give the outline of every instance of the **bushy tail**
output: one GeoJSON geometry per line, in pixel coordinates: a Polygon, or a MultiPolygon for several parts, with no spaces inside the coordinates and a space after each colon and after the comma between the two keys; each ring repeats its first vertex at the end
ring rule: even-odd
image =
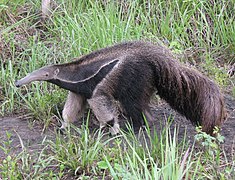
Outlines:
{"type": "Polygon", "coordinates": [[[208,78],[197,71],[193,69],[186,67],[182,65],[170,55],[165,57],[161,57],[156,60],[156,84],[159,96],[168,102],[171,107],[176,110],[183,115],[188,119],[195,125],[202,125],[202,130],[209,134],[213,135],[213,130],[215,126],[219,127],[226,118],[226,111],[224,107],[224,103],[223,96],[218,86],[208,78]],[[165,61],[161,60],[164,59],[165,61]]]}

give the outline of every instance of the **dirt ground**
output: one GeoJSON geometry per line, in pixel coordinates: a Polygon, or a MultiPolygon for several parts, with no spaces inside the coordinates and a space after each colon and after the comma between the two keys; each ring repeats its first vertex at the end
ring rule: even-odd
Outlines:
{"type": "MultiPolygon", "coordinates": [[[[51,127],[44,132],[42,131],[43,127],[39,125],[34,125],[30,124],[27,118],[13,116],[11,117],[6,117],[0,118],[0,146],[4,146],[4,142],[8,142],[6,132],[11,134],[10,140],[12,141],[10,146],[11,150],[11,153],[17,154],[22,151],[22,145],[19,140],[22,139],[24,146],[28,148],[29,152],[33,153],[42,148],[42,141],[45,139],[55,139],[55,128],[51,127]]],[[[151,130],[155,129],[157,132],[161,132],[161,130],[164,125],[167,118],[171,115],[174,119],[171,128],[175,128],[175,124],[179,129],[178,139],[182,139],[185,133],[185,127],[187,131],[187,139],[192,142],[195,134],[195,127],[191,125],[189,121],[173,110],[164,102],[153,106],[152,110],[155,117],[155,121],[151,125],[151,130]]],[[[225,100],[227,109],[229,113],[229,117],[222,127],[221,134],[225,137],[225,141],[223,145],[225,149],[230,155],[235,153],[235,98],[229,95],[225,95],[225,100]]],[[[0,162],[6,155],[2,149],[0,149],[0,162]]],[[[93,127],[89,127],[94,130],[94,125],[93,127]]]]}

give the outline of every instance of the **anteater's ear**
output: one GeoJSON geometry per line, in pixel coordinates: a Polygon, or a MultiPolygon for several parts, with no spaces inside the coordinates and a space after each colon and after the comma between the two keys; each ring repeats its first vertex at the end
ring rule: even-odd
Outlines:
{"type": "Polygon", "coordinates": [[[57,68],[54,72],[54,77],[58,77],[57,76],[59,72],[59,69],[57,68]]]}

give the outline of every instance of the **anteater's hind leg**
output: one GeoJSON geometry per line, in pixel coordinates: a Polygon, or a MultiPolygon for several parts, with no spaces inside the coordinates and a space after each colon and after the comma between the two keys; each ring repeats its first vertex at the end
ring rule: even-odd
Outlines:
{"type": "Polygon", "coordinates": [[[154,120],[153,115],[149,106],[148,106],[144,109],[143,113],[145,117],[145,121],[143,117],[144,123],[144,125],[147,127],[152,127],[154,124],[154,120]]]}
{"type": "Polygon", "coordinates": [[[152,114],[149,106],[144,106],[144,108],[141,108],[141,106],[137,106],[137,103],[133,101],[133,104],[135,104],[135,108],[134,106],[128,107],[130,108],[126,107],[125,108],[127,112],[127,117],[131,119],[130,120],[132,126],[135,133],[139,132],[140,128],[143,128],[145,126],[152,126],[153,120],[152,114]]]}
{"type": "MultiPolygon", "coordinates": [[[[145,117],[147,121],[148,122],[151,123],[154,121],[153,116],[151,112],[151,110],[149,106],[147,106],[144,110],[143,112],[145,117]]],[[[147,123],[145,122],[143,123],[146,125],[145,123],[147,123]]]]}
{"type": "Polygon", "coordinates": [[[96,94],[94,94],[92,98],[88,100],[88,102],[95,115],[98,120],[100,124],[100,128],[101,128],[105,127],[108,123],[109,122],[113,121],[113,125],[114,126],[110,127],[110,133],[113,135],[115,135],[119,133],[118,114],[119,111],[117,106],[115,104],[115,100],[114,102],[113,98],[108,95],[103,93],[101,94],[99,93],[99,89],[96,94]]]}
{"type": "Polygon", "coordinates": [[[86,99],[82,96],[78,94],[76,94],[70,91],[67,98],[62,114],[62,116],[64,120],[60,129],[64,129],[68,126],[70,122],[74,122],[78,119],[81,118],[84,112],[86,105],[86,99]]]}

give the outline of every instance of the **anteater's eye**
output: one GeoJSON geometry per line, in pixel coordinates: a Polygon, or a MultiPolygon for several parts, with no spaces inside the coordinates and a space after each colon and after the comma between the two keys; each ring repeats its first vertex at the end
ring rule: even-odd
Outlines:
{"type": "Polygon", "coordinates": [[[45,76],[48,77],[49,75],[49,73],[46,73],[45,76]]]}

